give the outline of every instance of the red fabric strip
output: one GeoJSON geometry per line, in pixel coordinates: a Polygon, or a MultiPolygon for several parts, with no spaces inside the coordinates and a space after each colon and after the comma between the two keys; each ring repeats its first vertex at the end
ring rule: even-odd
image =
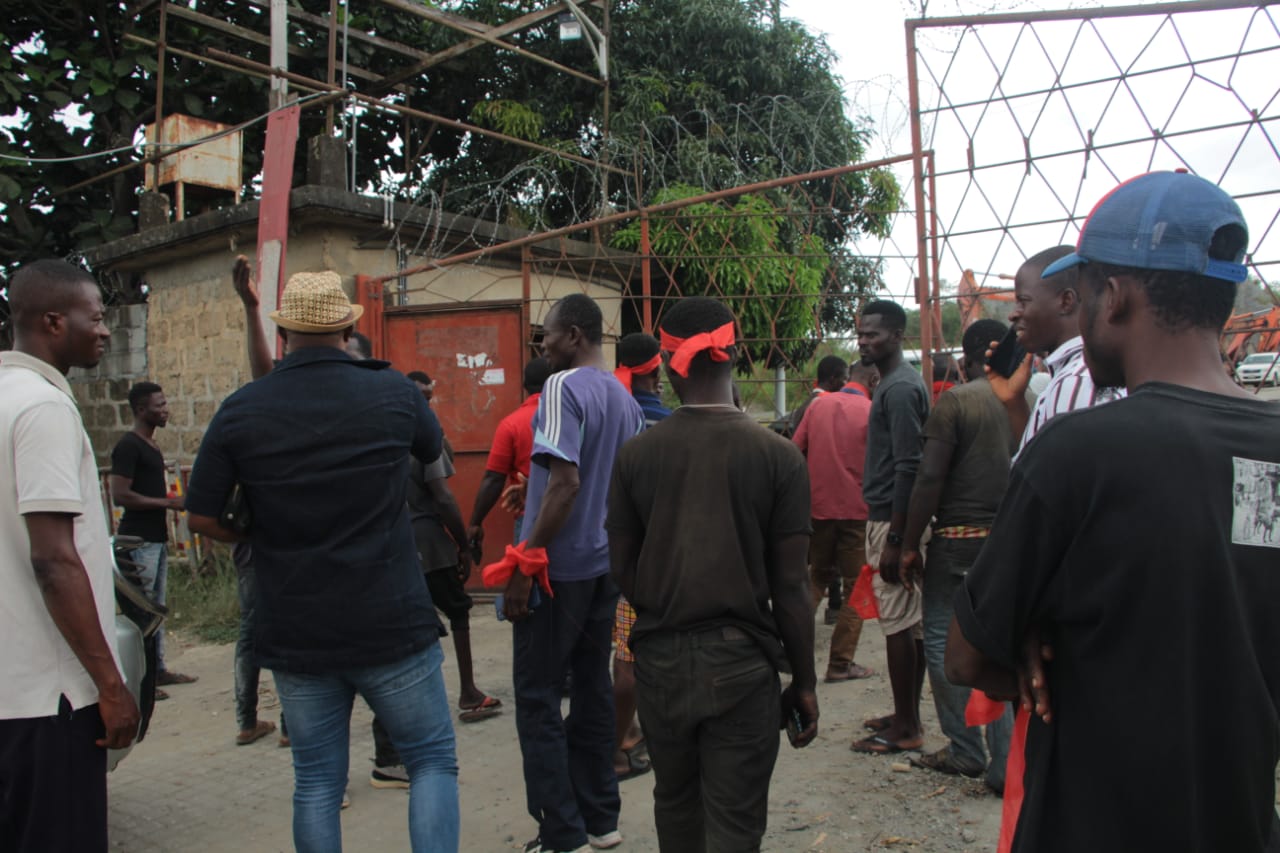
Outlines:
{"type": "Polygon", "coordinates": [[[505,586],[517,569],[523,574],[534,578],[548,596],[555,597],[549,582],[548,566],[549,562],[546,550],[542,548],[526,549],[526,543],[522,542],[517,546],[507,545],[502,559],[483,568],[482,577],[484,584],[491,587],[505,586]]]}
{"type": "Polygon", "coordinates": [[[624,386],[628,391],[632,391],[632,379],[638,375],[647,375],[658,369],[661,364],[661,353],[657,353],[647,361],[635,366],[620,365],[614,370],[614,375],[624,386]]]}
{"type": "Polygon", "coordinates": [[[697,334],[686,339],[679,338],[669,334],[664,330],[660,332],[661,349],[671,354],[669,365],[674,372],[683,377],[687,377],[689,365],[693,357],[699,353],[706,351],[714,362],[727,362],[730,358],[726,349],[735,345],[736,341],[734,322],[730,322],[710,332],[697,334]]]}
{"type": "Polygon", "coordinates": [[[1020,707],[1016,713],[1007,766],[1000,835],[998,842],[997,853],[1011,853],[1024,796],[1024,786],[1026,742],[1031,713],[1020,707]]]}

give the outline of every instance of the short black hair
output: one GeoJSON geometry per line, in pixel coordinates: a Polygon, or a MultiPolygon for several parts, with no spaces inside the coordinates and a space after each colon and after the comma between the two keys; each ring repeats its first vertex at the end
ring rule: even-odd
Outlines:
{"type": "Polygon", "coordinates": [[[1071,267],[1048,278],[1043,278],[1042,273],[1051,264],[1062,258],[1075,252],[1075,247],[1067,245],[1059,245],[1039,252],[1027,259],[1022,266],[1030,272],[1034,271],[1043,283],[1055,293],[1059,293],[1067,289],[1076,290],[1079,283],[1079,266],[1071,267]]]}
{"type": "Polygon", "coordinates": [[[907,323],[906,311],[898,303],[888,300],[874,300],[863,307],[862,316],[873,315],[881,316],[886,327],[891,331],[905,331],[907,323]]]}
{"type": "MultiPolygon", "coordinates": [[[[699,334],[713,331],[729,323],[734,323],[735,319],[729,308],[716,299],[703,296],[692,296],[682,298],[664,312],[660,325],[663,331],[678,338],[686,338],[699,334]]],[[[708,366],[712,363],[707,353],[703,352],[694,356],[690,367],[708,366]]],[[[730,361],[722,363],[727,367],[732,365],[736,351],[736,346],[730,352],[730,361]]]]}
{"type": "Polygon", "coordinates": [[[599,344],[603,341],[603,316],[598,304],[586,294],[574,293],[560,299],[553,305],[552,310],[558,310],[558,318],[562,326],[567,328],[575,326],[581,329],[588,343],[599,344]]]}
{"type": "Polygon", "coordinates": [[[536,357],[526,364],[523,375],[523,387],[529,393],[540,393],[546,381],[552,373],[549,361],[543,357],[536,357]]]}
{"type": "Polygon", "coordinates": [[[822,383],[836,376],[845,374],[848,369],[848,363],[843,359],[835,355],[828,355],[818,363],[816,376],[818,383],[822,383]]]}
{"type": "Polygon", "coordinates": [[[1195,328],[1219,331],[1224,327],[1232,312],[1238,288],[1236,283],[1195,273],[1132,268],[1094,262],[1084,265],[1084,275],[1095,293],[1099,293],[1108,278],[1119,276],[1133,277],[1145,291],[1156,318],[1157,325],[1168,331],[1182,331],[1195,328]]]}
{"type": "Polygon", "coordinates": [[[373,351],[370,339],[365,335],[357,331],[352,330],[351,339],[355,341],[358,349],[361,353],[363,358],[367,359],[372,358],[373,351]]]}
{"type": "Polygon", "coordinates": [[[649,361],[659,353],[660,347],[659,341],[651,335],[641,332],[627,334],[619,340],[617,346],[617,361],[620,366],[634,367],[649,361]]]}
{"type": "Polygon", "coordinates": [[[80,288],[84,283],[97,284],[89,272],[65,261],[54,259],[41,259],[28,264],[17,271],[10,281],[7,299],[15,328],[51,311],[64,312],[71,300],[80,295],[80,288]]]}
{"type": "Polygon", "coordinates": [[[422,371],[412,371],[406,375],[408,379],[426,385],[430,385],[432,381],[428,374],[422,371]]]}
{"type": "Polygon", "coordinates": [[[147,402],[151,396],[157,393],[162,393],[163,390],[161,386],[153,382],[147,381],[142,381],[135,384],[129,389],[127,397],[131,410],[135,412],[139,411],[147,402]]]}
{"type": "Polygon", "coordinates": [[[972,363],[981,365],[985,363],[986,358],[985,354],[992,340],[1001,340],[1008,331],[1008,326],[1002,322],[994,319],[979,319],[970,325],[964,332],[962,339],[962,349],[967,360],[972,363]]]}

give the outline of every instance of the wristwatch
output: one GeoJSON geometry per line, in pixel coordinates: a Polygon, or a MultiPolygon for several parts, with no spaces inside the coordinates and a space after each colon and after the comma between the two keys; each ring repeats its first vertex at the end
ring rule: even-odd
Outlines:
{"type": "Polygon", "coordinates": [[[903,538],[901,534],[890,531],[886,535],[886,544],[893,546],[901,546],[903,543],[903,538]]]}

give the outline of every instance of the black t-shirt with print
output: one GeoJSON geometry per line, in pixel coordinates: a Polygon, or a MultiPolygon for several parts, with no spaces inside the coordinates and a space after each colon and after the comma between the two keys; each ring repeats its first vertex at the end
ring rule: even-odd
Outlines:
{"type": "Polygon", "coordinates": [[[629,577],[614,575],[622,592],[638,613],[631,640],[636,645],[653,632],[691,630],[733,624],[765,639],[776,664],[782,660],[772,609],[767,557],[772,541],[810,531],[810,494],[806,460],[794,445],[739,412],[726,408],[681,408],[624,445],[618,453],[611,482],[606,526],[611,535],[621,534],[643,540],[636,572],[629,577]]]}
{"type": "Polygon", "coordinates": [[[987,543],[956,596],[955,612],[964,636],[985,655],[1013,667],[1029,628],[1041,625],[1055,652],[1048,671],[1053,709],[1051,724],[1033,718],[1027,736],[1025,798],[1013,849],[1025,853],[1133,851],[1253,853],[1280,849],[1275,826],[1275,772],[1280,753],[1280,530],[1264,530],[1254,509],[1280,489],[1280,405],[1151,383],[1119,402],[1054,418],[1021,455],[987,543]]]}
{"type": "MultiPolygon", "coordinates": [[[[168,492],[164,458],[160,451],[131,430],[125,434],[112,451],[111,473],[130,479],[133,492],[145,497],[164,498],[168,492]]],[[[117,532],[122,535],[137,536],[150,543],[167,542],[168,536],[166,513],[165,509],[133,510],[125,509],[117,532]]]]}

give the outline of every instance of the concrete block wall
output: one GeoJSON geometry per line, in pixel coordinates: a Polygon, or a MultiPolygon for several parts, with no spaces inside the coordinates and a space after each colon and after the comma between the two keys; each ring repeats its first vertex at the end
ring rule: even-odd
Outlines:
{"type": "Polygon", "coordinates": [[[148,308],[146,304],[111,306],[106,312],[105,323],[112,333],[105,355],[96,367],[91,369],[73,369],[68,378],[78,401],[85,426],[101,464],[108,464],[111,450],[123,432],[131,427],[133,420],[127,401],[128,390],[134,383],[148,378],[147,328],[148,308]]]}

